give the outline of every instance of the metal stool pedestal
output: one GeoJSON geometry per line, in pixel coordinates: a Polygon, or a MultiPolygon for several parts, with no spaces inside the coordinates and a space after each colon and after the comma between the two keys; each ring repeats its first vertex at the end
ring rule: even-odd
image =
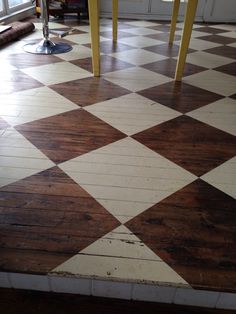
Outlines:
{"type": "Polygon", "coordinates": [[[55,43],[50,40],[49,41],[49,36],[48,15],[47,1],[43,0],[41,1],[42,13],[43,33],[43,37],[44,37],[40,42],[36,43],[30,43],[23,46],[24,51],[35,54],[41,54],[45,55],[56,54],[64,53],[68,52],[72,50],[72,46],[65,43],[59,42],[60,43],[55,43]]]}

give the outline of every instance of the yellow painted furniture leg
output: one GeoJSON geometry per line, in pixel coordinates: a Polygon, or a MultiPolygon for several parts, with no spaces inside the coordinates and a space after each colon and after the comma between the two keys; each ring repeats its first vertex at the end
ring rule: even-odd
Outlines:
{"type": "Polygon", "coordinates": [[[178,60],[176,68],[175,79],[177,81],[181,81],[183,73],[185,63],[188,49],[191,36],[194,19],[195,17],[198,0],[188,0],[185,16],[184,27],[181,41],[179,53],[178,60]]]}
{"type": "Polygon", "coordinates": [[[91,35],[92,59],[93,69],[94,76],[100,76],[100,47],[99,26],[99,0],[88,0],[90,25],[91,35]]]}
{"type": "Polygon", "coordinates": [[[120,0],[113,0],[112,5],[112,10],[113,26],[113,41],[115,42],[117,41],[117,37],[118,23],[118,1],[120,0]]]}
{"type": "Polygon", "coordinates": [[[171,44],[172,45],[174,40],[175,30],[176,30],[176,26],[178,15],[180,4],[180,0],[174,0],[174,2],[172,14],[171,25],[169,39],[169,44],[171,44]]]}

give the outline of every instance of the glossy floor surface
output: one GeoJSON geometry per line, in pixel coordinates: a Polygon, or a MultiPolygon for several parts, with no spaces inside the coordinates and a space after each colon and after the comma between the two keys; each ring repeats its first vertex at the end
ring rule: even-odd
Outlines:
{"type": "Polygon", "coordinates": [[[148,21],[119,21],[119,43],[112,44],[111,20],[105,19],[101,21],[101,56],[102,77],[94,78],[91,72],[91,54],[89,28],[87,23],[68,17],[64,20],[54,20],[49,24],[52,29],[67,29],[72,26],[75,30],[63,40],[73,46],[72,52],[51,56],[44,56],[25,53],[22,48],[24,44],[41,38],[41,23],[36,21],[36,31],[21,40],[1,49],[0,54],[1,77],[0,82],[0,221],[0,271],[40,274],[54,273],[141,283],[160,283],[180,287],[189,287],[217,291],[236,292],[236,209],[235,205],[236,187],[236,26],[224,24],[195,24],[182,83],[175,83],[173,79],[179,45],[182,23],[178,23],[176,40],[173,46],[168,45],[168,23],[148,21]]]}

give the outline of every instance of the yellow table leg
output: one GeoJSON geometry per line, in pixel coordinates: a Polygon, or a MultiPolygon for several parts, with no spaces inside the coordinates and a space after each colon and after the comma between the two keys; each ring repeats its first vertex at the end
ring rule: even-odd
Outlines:
{"type": "Polygon", "coordinates": [[[117,37],[118,23],[118,1],[120,0],[113,0],[112,5],[112,10],[113,26],[113,41],[115,42],[117,41],[117,37]]]}
{"type": "Polygon", "coordinates": [[[169,39],[169,44],[173,44],[175,34],[176,26],[178,15],[180,3],[180,0],[174,0],[174,2],[172,14],[171,25],[169,39]]]}
{"type": "Polygon", "coordinates": [[[99,26],[99,0],[88,0],[89,13],[90,23],[91,36],[92,56],[93,70],[94,76],[100,76],[100,47],[99,26]]]}
{"type": "Polygon", "coordinates": [[[178,59],[175,76],[175,80],[180,81],[181,81],[183,73],[185,63],[188,49],[192,31],[192,28],[196,12],[198,1],[199,0],[188,0],[185,16],[184,27],[181,41],[178,59]]]}

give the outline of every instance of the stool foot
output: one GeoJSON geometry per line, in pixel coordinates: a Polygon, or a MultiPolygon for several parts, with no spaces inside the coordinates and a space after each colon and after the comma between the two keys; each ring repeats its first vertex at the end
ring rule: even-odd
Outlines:
{"type": "Polygon", "coordinates": [[[65,43],[60,42],[58,43],[53,43],[53,42],[49,40],[44,39],[37,43],[31,43],[24,45],[23,50],[24,48],[24,51],[34,54],[48,55],[55,54],[65,53],[71,50],[72,50],[72,46],[69,45],[65,43]]]}

